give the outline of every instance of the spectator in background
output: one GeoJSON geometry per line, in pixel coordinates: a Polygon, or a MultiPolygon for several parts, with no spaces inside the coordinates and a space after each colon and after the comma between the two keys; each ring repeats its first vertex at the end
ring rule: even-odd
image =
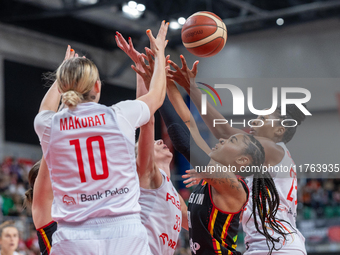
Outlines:
{"type": "Polygon", "coordinates": [[[0,225],[0,244],[1,246],[0,255],[20,255],[20,253],[16,252],[17,247],[18,249],[19,239],[19,232],[15,225],[13,221],[7,221],[0,225]]]}

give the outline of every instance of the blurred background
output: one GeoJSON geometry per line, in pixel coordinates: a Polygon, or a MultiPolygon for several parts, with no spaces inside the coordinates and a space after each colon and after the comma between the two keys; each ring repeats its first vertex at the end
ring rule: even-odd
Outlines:
{"type": "MultiPolygon", "coordinates": [[[[155,35],[162,20],[170,21],[169,42],[166,52],[178,64],[180,53],[185,56],[189,65],[199,59],[197,80],[213,85],[217,80],[237,85],[246,93],[246,87],[254,87],[254,107],[260,109],[263,103],[271,104],[271,97],[267,98],[268,88],[293,86],[307,88],[312,93],[312,100],[306,105],[312,114],[299,128],[293,140],[287,145],[297,165],[317,163],[335,164],[340,163],[340,109],[340,0],[282,0],[278,1],[268,0],[141,0],[133,1],[111,0],[0,0],[0,209],[0,222],[9,219],[15,219],[21,234],[20,251],[24,254],[37,254],[37,242],[29,208],[24,208],[22,204],[24,193],[28,187],[27,176],[29,169],[42,155],[38,139],[33,128],[33,120],[38,111],[41,100],[48,88],[42,74],[56,69],[63,59],[68,43],[78,52],[94,61],[98,67],[104,84],[100,103],[110,105],[122,100],[135,98],[135,75],[130,66],[132,62],[116,45],[114,37],[117,30],[126,38],[131,37],[137,50],[143,51],[148,42],[145,32],[149,27],[155,35]],[[181,28],[187,17],[198,11],[211,11],[222,18],[228,28],[228,40],[224,49],[212,58],[197,58],[186,51],[181,42],[181,28]]],[[[298,211],[297,222],[299,229],[305,237],[308,254],[340,254],[340,179],[327,176],[303,176],[298,177],[298,211]]],[[[191,166],[176,151],[172,165],[172,180],[182,195],[186,200],[190,194],[183,184],[181,174],[191,166]]],[[[187,232],[182,230],[176,254],[189,254],[187,232]]],[[[156,119],[156,139],[162,138],[170,147],[171,145],[161,120],[157,114],[156,119]]],[[[226,106],[218,109],[227,119],[231,117],[231,108],[226,106]]],[[[242,231],[238,239],[240,251],[244,250],[242,231]]],[[[205,126],[198,123],[203,136],[207,132],[205,126]]],[[[184,100],[190,105],[188,96],[183,93],[184,100]]]]}

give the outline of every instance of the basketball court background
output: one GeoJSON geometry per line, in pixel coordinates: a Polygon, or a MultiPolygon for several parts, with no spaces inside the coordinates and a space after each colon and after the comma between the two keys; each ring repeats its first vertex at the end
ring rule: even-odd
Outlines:
{"type": "MultiPolygon", "coordinates": [[[[228,40],[224,49],[217,55],[210,58],[198,58],[188,53],[181,43],[180,28],[168,30],[169,44],[166,51],[177,64],[181,53],[185,56],[189,65],[199,59],[197,81],[215,84],[216,80],[239,84],[246,96],[246,87],[254,87],[254,105],[261,109],[260,102],[267,102],[271,88],[285,86],[285,79],[290,86],[303,87],[311,91],[311,99],[307,106],[312,114],[298,129],[294,139],[287,145],[297,165],[314,163],[339,164],[340,132],[339,96],[340,90],[340,1],[286,0],[281,1],[263,0],[207,0],[137,1],[136,6],[142,4],[146,7],[139,18],[127,13],[128,1],[108,0],[0,0],[0,145],[1,183],[10,183],[13,172],[18,172],[23,181],[16,180],[14,193],[9,192],[9,184],[0,190],[1,197],[0,201],[3,217],[21,217],[22,226],[30,225],[29,213],[21,208],[8,207],[8,201],[12,200],[13,204],[20,204],[20,190],[24,189],[25,179],[29,165],[41,158],[41,151],[33,127],[33,119],[38,110],[41,99],[47,89],[41,77],[42,72],[55,70],[63,59],[68,43],[78,52],[93,60],[99,68],[104,84],[101,103],[109,105],[125,99],[133,99],[135,95],[135,73],[129,68],[132,63],[116,45],[114,40],[115,30],[120,31],[125,38],[131,37],[137,49],[141,50],[149,44],[144,31],[150,27],[155,34],[161,21],[165,19],[173,22],[182,17],[186,18],[195,12],[205,10],[214,12],[224,20],[228,29],[228,40]]],[[[300,230],[305,235],[308,254],[340,254],[340,179],[313,175],[299,177],[298,192],[299,197],[297,222],[300,230]]],[[[173,178],[184,198],[189,194],[181,182],[180,174],[191,166],[177,153],[173,167],[173,178]]],[[[183,231],[177,253],[187,254],[187,236],[183,231]]],[[[217,108],[227,119],[231,117],[231,106],[217,108]]],[[[157,138],[162,138],[161,121],[157,116],[157,138]]],[[[29,227],[22,227],[23,237],[29,238],[29,227]]],[[[198,124],[203,136],[208,136],[203,124],[198,124]]],[[[242,251],[242,233],[238,240],[242,251]]],[[[248,114],[247,119],[253,117],[248,114]]]]}

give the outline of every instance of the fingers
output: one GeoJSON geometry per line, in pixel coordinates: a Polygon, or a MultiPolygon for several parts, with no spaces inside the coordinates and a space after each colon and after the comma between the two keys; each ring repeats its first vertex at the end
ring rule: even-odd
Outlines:
{"type": "Polygon", "coordinates": [[[197,74],[197,68],[199,61],[198,60],[194,62],[191,72],[196,76],[197,74]]]}
{"type": "Polygon", "coordinates": [[[143,77],[145,76],[145,73],[144,73],[137,68],[133,65],[131,65],[131,67],[135,72],[143,77]]]}
{"type": "Polygon", "coordinates": [[[180,72],[181,72],[181,70],[176,63],[175,64],[172,60],[168,60],[168,63],[176,70],[180,72]]]}
{"type": "Polygon", "coordinates": [[[154,61],[152,56],[154,56],[154,55],[151,49],[150,49],[146,47],[145,46],[145,50],[148,58],[147,60],[148,60],[151,71],[155,70],[154,69],[154,61]]]}
{"type": "Polygon", "coordinates": [[[168,61],[170,59],[170,55],[167,55],[165,61],[166,61],[165,64],[167,68],[168,66],[170,70],[170,65],[168,61]]]}
{"type": "Polygon", "coordinates": [[[183,55],[180,55],[180,57],[182,64],[182,70],[186,70],[185,71],[187,70],[187,64],[185,59],[183,55]]]}
{"type": "Polygon", "coordinates": [[[73,58],[75,54],[75,53],[74,49],[72,49],[70,50],[70,54],[69,58],[73,58]]]}
{"type": "Polygon", "coordinates": [[[125,52],[128,50],[129,46],[128,44],[122,35],[123,34],[121,34],[118,32],[116,32],[115,41],[116,39],[117,46],[125,52]]]}
{"type": "Polygon", "coordinates": [[[157,35],[157,38],[161,38],[161,39],[165,40],[166,35],[168,30],[169,24],[169,22],[165,23],[165,20],[163,20],[161,24],[160,28],[157,35]]]}
{"type": "Polygon", "coordinates": [[[189,188],[193,186],[197,185],[196,181],[193,183],[191,183],[187,185],[186,184],[186,188],[189,188]]]}
{"type": "Polygon", "coordinates": [[[65,56],[64,60],[68,59],[70,55],[71,46],[69,45],[68,45],[65,55],[65,56]]]}
{"type": "Polygon", "coordinates": [[[76,52],[75,57],[79,57],[78,52],[77,54],[76,52]]]}
{"type": "Polygon", "coordinates": [[[135,50],[133,45],[131,37],[129,37],[128,41],[129,39],[129,45],[131,48],[131,50],[135,50]]]}
{"type": "Polygon", "coordinates": [[[147,36],[149,37],[150,43],[153,43],[155,40],[154,36],[153,36],[151,31],[149,28],[146,32],[147,36]]]}

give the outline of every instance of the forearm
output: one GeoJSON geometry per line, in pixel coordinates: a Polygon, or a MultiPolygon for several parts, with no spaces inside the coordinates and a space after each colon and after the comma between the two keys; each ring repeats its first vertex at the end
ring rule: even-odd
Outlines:
{"type": "Polygon", "coordinates": [[[45,95],[41,103],[39,111],[40,112],[44,110],[49,110],[57,112],[61,96],[58,90],[58,85],[56,80],[51,87],[49,89],[45,95]]]}
{"type": "Polygon", "coordinates": [[[194,166],[205,166],[210,162],[210,157],[196,144],[194,140],[191,139],[189,130],[185,124],[182,120],[178,115],[167,97],[166,97],[162,106],[159,110],[162,117],[167,128],[168,133],[171,140],[173,144],[175,149],[179,152],[194,166]]]}
{"type": "Polygon", "coordinates": [[[153,95],[151,96],[159,100],[155,100],[157,103],[154,111],[152,114],[161,106],[164,100],[166,92],[166,82],[165,63],[165,59],[164,54],[158,54],[155,59],[155,66],[152,77],[150,83],[149,93],[153,95]]]}
{"type": "Polygon", "coordinates": [[[187,230],[189,229],[188,224],[188,223],[187,206],[184,200],[180,194],[179,196],[181,209],[182,217],[182,228],[186,229],[187,230]]]}
{"type": "MultiPolygon", "coordinates": [[[[138,98],[148,93],[148,90],[146,88],[145,83],[142,77],[137,72],[136,74],[136,84],[137,82],[136,91],[136,98],[138,98]]],[[[136,68],[140,70],[142,70],[143,66],[139,63],[138,62],[134,64],[136,64],[136,68]]]]}
{"type": "MultiPolygon", "coordinates": [[[[238,133],[243,132],[242,130],[233,128],[227,123],[228,124],[218,125],[217,124],[214,128],[214,120],[216,119],[220,119],[225,120],[224,116],[220,113],[208,102],[207,103],[207,114],[205,115],[200,114],[202,118],[205,123],[214,136],[218,139],[221,138],[227,138],[232,135],[238,133]]],[[[197,87],[196,83],[192,82],[190,87],[190,91],[187,90],[188,95],[189,94],[192,101],[195,105],[197,108],[199,112],[201,112],[202,102],[201,98],[202,94],[200,90],[197,87]]]]}
{"type": "Polygon", "coordinates": [[[36,180],[34,185],[33,192],[32,211],[32,215],[35,227],[39,228],[47,224],[52,221],[51,210],[53,199],[53,194],[50,177],[49,171],[46,163],[44,158],[42,158],[41,163],[36,180]]]}
{"type": "Polygon", "coordinates": [[[136,160],[138,168],[137,168],[139,176],[143,176],[147,172],[151,171],[153,169],[154,159],[154,116],[151,116],[150,121],[146,124],[141,127],[140,128],[140,133],[138,143],[138,149],[137,160],[136,160]]]}
{"type": "Polygon", "coordinates": [[[182,96],[176,86],[174,82],[168,81],[167,84],[167,94],[170,101],[176,111],[179,116],[189,129],[190,129],[190,112],[187,106],[184,101],[182,96]]]}
{"type": "Polygon", "coordinates": [[[173,82],[168,82],[167,87],[167,93],[172,105],[182,120],[190,130],[191,135],[195,142],[205,153],[210,154],[211,150],[207,144],[203,139],[200,134],[195,121],[183,99],[182,96],[176,86],[173,82]]]}

